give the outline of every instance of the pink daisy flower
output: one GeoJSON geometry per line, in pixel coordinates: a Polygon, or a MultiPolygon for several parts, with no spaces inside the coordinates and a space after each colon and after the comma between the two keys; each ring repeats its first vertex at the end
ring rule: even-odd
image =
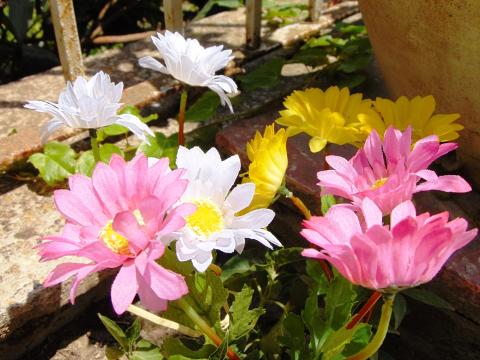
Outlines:
{"type": "Polygon", "coordinates": [[[322,193],[340,196],[352,201],[355,206],[359,207],[365,197],[371,198],[380,208],[383,214],[389,214],[395,206],[412,198],[413,193],[430,190],[436,190],[461,193],[471,191],[469,184],[461,177],[457,175],[438,176],[434,171],[427,169],[436,159],[458,147],[455,143],[440,143],[438,137],[434,135],[426,137],[416,142],[412,150],[412,130],[410,126],[403,133],[391,127],[386,130],[383,143],[376,131],[372,131],[365,143],[364,147],[358,151],[352,159],[348,160],[339,156],[327,156],[326,160],[330,166],[332,170],[319,171],[318,176],[319,181],[318,185],[322,187],[322,193]]]}
{"type": "Polygon", "coordinates": [[[182,276],[160,266],[154,261],[163,255],[165,248],[163,244],[155,240],[158,235],[168,234],[181,228],[185,225],[184,217],[196,209],[193,205],[186,204],[173,208],[183,193],[188,181],[180,179],[184,171],[179,170],[171,171],[168,158],[162,159],[153,166],[148,168],[147,159],[142,153],[127,164],[120,156],[114,155],[109,164],[98,163],[91,178],[79,175],[69,177],[69,190],[56,190],[54,196],[55,204],[67,221],[62,234],[57,236],[47,236],[39,246],[39,252],[42,261],[68,256],[87,258],[89,262],[69,262],[58,265],[47,277],[43,286],[54,286],[74,276],[69,298],[73,304],[79,283],[90,274],[109,268],[121,268],[112,283],[111,298],[114,309],[118,314],[123,313],[132,302],[137,292],[143,305],[155,311],[165,310],[168,300],[178,299],[189,291],[182,276]]]}
{"type": "Polygon", "coordinates": [[[305,249],[301,255],[312,258],[328,260],[346,278],[353,283],[368,288],[388,292],[416,286],[429,281],[437,274],[448,259],[454,252],[469,243],[477,234],[477,229],[467,230],[467,221],[459,217],[449,222],[449,213],[445,212],[431,216],[428,212],[417,216],[415,207],[411,201],[406,201],[396,206],[392,211],[389,226],[382,223],[382,213],[379,207],[371,200],[367,198],[362,201],[361,210],[364,220],[363,224],[355,212],[343,206],[333,206],[324,217],[314,217],[304,223],[304,228],[301,233],[309,242],[321,248],[321,250],[305,249]]]}

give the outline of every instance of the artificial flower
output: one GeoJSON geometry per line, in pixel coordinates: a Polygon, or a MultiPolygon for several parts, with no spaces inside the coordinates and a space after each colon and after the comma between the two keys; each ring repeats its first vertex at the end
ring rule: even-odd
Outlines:
{"type": "Polygon", "coordinates": [[[359,207],[363,199],[367,197],[373,199],[380,208],[383,214],[387,214],[400,203],[411,199],[414,193],[423,191],[434,190],[461,193],[471,191],[471,187],[462,177],[455,175],[449,175],[439,176],[432,170],[427,169],[433,161],[445,154],[457,148],[457,144],[453,143],[440,144],[437,136],[433,135],[422,139],[416,142],[412,150],[412,130],[409,126],[403,133],[389,126],[382,141],[376,131],[372,131],[363,148],[359,150],[353,158],[349,160],[339,156],[327,156],[326,160],[332,169],[318,172],[319,185],[322,189],[322,194],[331,194],[340,196],[352,201],[355,206],[359,207]]]}
{"type": "Polygon", "coordinates": [[[243,183],[253,182],[255,185],[255,193],[252,201],[246,211],[256,209],[269,207],[283,183],[288,163],[286,144],[287,138],[285,129],[281,129],[275,133],[274,123],[265,128],[263,136],[257,131],[254,138],[247,144],[247,155],[250,162],[247,174],[243,179],[243,183]]]}
{"type": "Polygon", "coordinates": [[[188,182],[180,178],[183,172],[179,170],[171,171],[169,167],[169,159],[163,158],[150,168],[147,164],[147,158],[141,153],[127,164],[120,156],[113,154],[109,165],[99,162],[96,167],[91,178],[81,175],[74,175],[69,178],[69,190],[57,190],[54,195],[56,206],[67,221],[63,233],[57,236],[47,236],[39,246],[41,260],[50,260],[66,256],[74,256],[90,260],[90,262],[69,262],[58,265],[47,277],[43,286],[52,286],[62,282],[71,277],[75,276],[70,293],[70,301],[74,302],[77,286],[89,274],[109,268],[121,268],[112,283],[111,298],[114,309],[119,314],[124,312],[132,302],[137,292],[144,306],[156,311],[166,310],[167,300],[176,300],[188,292],[187,286],[182,276],[160,266],[154,261],[163,255],[165,248],[163,244],[155,239],[160,235],[166,235],[184,226],[185,222],[184,217],[194,211],[194,206],[186,204],[173,207],[183,193],[188,182]]]}
{"type": "Polygon", "coordinates": [[[117,113],[122,104],[119,102],[122,96],[123,86],[122,82],[116,84],[111,81],[109,75],[102,72],[98,72],[92,78],[88,80],[80,76],[73,82],[68,82],[66,89],[61,92],[58,100],[58,104],[47,101],[29,101],[25,106],[26,108],[49,114],[54,117],[48,122],[42,126],[41,133],[42,142],[45,143],[49,136],[55,131],[62,127],[66,127],[82,129],[94,129],[115,124],[121,125],[127,128],[142,140],[147,141],[146,134],[154,135],[147,125],[135,116],[130,114],[124,114],[118,115],[117,113]]]}
{"type": "Polygon", "coordinates": [[[295,91],[284,101],[285,110],[280,111],[281,117],[276,120],[278,124],[288,127],[288,132],[290,136],[298,134],[303,132],[311,136],[309,143],[311,152],[319,152],[329,143],[341,145],[349,143],[357,146],[361,145],[364,136],[360,130],[359,114],[366,114],[371,117],[379,117],[372,108],[371,100],[362,99],[362,93],[351,94],[348,88],[340,88],[333,86],[324,91],[314,88],[303,91],[295,91]]]}
{"type": "Polygon", "coordinates": [[[361,205],[362,222],[354,211],[342,206],[333,206],[324,217],[314,217],[304,223],[304,228],[301,233],[308,241],[321,249],[305,249],[301,255],[311,258],[328,260],[346,278],[353,283],[368,288],[388,292],[394,292],[405,288],[417,286],[431,280],[439,271],[452,254],[475,238],[478,229],[467,230],[468,222],[460,217],[448,222],[449,214],[445,212],[431,216],[428,212],[417,216],[413,203],[409,200],[398,205],[392,211],[389,225],[382,224],[382,211],[372,200],[365,198],[361,205]]]}
{"type": "Polygon", "coordinates": [[[225,67],[233,58],[231,50],[223,50],[223,45],[205,48],[195,39],[186,39],[178,32],[172,33],[167,30],[164,35],[157,33],[157,36],[151,36],[152,40],[163,58],[164,64],[150,56],[142,57],[139,61],[139,65],[171,76],[184,83],[193,86],[198,86],[207,87],[219,95],[222,105],[227,104],[231,112],[234,112],[231,103],[226,93],[233,93],[237,92],[237,86],[231,78],[223,75],[214,75],[217,71],[225,67]]]}
{"type": "Polygon", "coordinates": [[[271,244],[282,246],[276,237],[264,228],[273,220],[275,213],[269,209],[257,209],[240,216],[236,215],[249,206],[254,195],[256,185],[252,183],[245,183],[238,185],[231,190],[240,170],[240,160],[237,154],[222,161],[219,152],[214,148],[205,153],[198,147],[190,149],[179,147],[176,163],[178,168],[187,170],[185,175],[189,182],[187,189],[181,198],[181,202],[194,204],[196,208],[195,212],[186,218],[186,225],[180,230],[169,236],[160,237],[166,243],[176,239],[176,251],[179,261],[192,261],[193,266],[199,271],[205,271],[213,259],[212,253],[214,249],[229,253],[236,251],[242,253],[246,238],[257,240],[266,247],[272,248],[271,244]]]}
{"type": "Polygon", "coordinates": [[[368,134],[374,129],[380,134],[384,133],[386,128],[391,126],[402,131],[411,126],[413,130],[413,142],[417,141],[422,138],[432,135],[437,135],[441,142],[453,141],[459,137],[458,131],[462,130],[463,126],[455,122],[460,116],[459,114],[434,114],[436,104],[434,97],[430,95],[425,97],[418,96],[410,100],[403,96],[394,101],[382,98],[377,98],[374,103],[375,108],[382,118],[372,117],[368,114],[364,114],[359,117],[363,125],[363,131],[368,134]]]}

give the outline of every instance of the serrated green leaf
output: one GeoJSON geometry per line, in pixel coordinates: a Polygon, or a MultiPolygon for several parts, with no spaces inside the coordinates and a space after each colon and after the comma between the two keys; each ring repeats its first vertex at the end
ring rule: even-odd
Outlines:
{"type": "Polygon", "coordinates": [[[272,251],[266,253],[266,259],[267,263],[273,263],[277,268],[287,264],[300,261],[304,261],[305,260],[301,257],[301,253],[304,249],[300,247],[291,247],[287,248],[282,248],[272,251]]]}
{"type": "Polygon", "coordinates": [[[175,166],[176,155],[178,148],[177,140],[177,136],[174,135],[167,137],[162,133],[155,133],[155,137],[148,136],[148,138],[150,143],[148,144],[144,142],[138,147],[137,152],[142,151],[146,156],[156,158],[169,157],[171,166],[175,166]]]}
{"type": "Polygon", "coordinates": [[[128,358],[130,360],[160,360],[164,359],[164,358],[159,348],[155,345],[151,343],[144,339],[141,339],[136,345],[135,349],[132,353],[128,358]]]}
{"type": "Polygon", "coordinates": [[[107,346],[105,349],[105,356],[107,359],[108,360],[117,360],[121,358],[124,354],[125,352],[121,350],[116,347],[111,346],[107,346]]]}
{"type": "Polygon", "coordinates": [[[93,153],[91,150],[87,150],[89,151],[84,151],[77,160],[75,170],[76,173],[79,173],[90,177],[92,174],[95,164],[93,153]]]}
{"type": "Polygon", "coordinates": [[[260,88],[269,88],[277,85],[280,80],[281,76],[281,71],[283,66],[287,61],[282,58],[275,58],[255,68],[254,70],[243,76],[239,77],[239,79],[243,86],[246,90],[251,91],[260,88]]]}
{"type": "Polygon", "coordinates": [[[223,282],[229,279],[232,275],[237,274],[242,274],[253,270],[255,268],[250,263],[247,258],[240,255],[235,255],[227,261],[222,267],[222,273],[220,277],[223,282]]]}
{"type": "Polygon", "coordinates": [[[367,328],[371,327],[367,324],[361,323],[350,329],[343,327],[330,334],[324,344],[322,348],[323,355],[322,356],[322,360],[329,360],[338,359],[338,355],[342,353],[347,345],[351,343],[354,339],[356,332],[363,328],[367,328]]]}
{"type": "Polygon", "coordinates": [[[127,338],[123,330],[112,320],[107,317],[102,315],[98,313],[98,316],[107,330],[117,342],[125,352],[129,351],[129,346],[127,338]]]}
{"type": "Polygon", "coordinates": [[[236,340],[248,334],[255,326],[259,318],[265,311],[263,308],[255,308],[250,310],[249,308],[251,304],[254,291],[245,284],[241,291],[235,294],[235,298],[230,309],[230,312],[232,316],[232,321],[230,329],[230,336],[231,340],[236,340]]]}
{"type": "Polygon", "coordinates": [[[314,280],[314,286],[312,290],[318,295],[322,295],[327,293],[329,286],[329,282],[326,276],[325,272],[319,262],[315,260],[308,259],[306,262],[306,272],[310,277],[310,278],[314,280]]]}
{"type": "Polygon", "coordinates": [[[336,330],[342,327],[350,317],[353,304],[356,297],[356,293],[351,283],[340,275],[336,275],[327,292],[325,299],[325,312],[329,325],[335,330],[336,330]]]}
{"type": "Polygon", "coordinates": [[[162,353],[169,359],[171,359],[179,355],[184,357],[187,359],[208,359],[209,356],[216,351],[217,347],[212,344],[205,344],[198,348],[192,349],[188,348],[181,340],[181,338],[167,337],[162,344],[162,353]]]}
{"type": "Polygon", "coordinates": [[[413,288],[402,291],[402,294],[414,299],[418,301],[432,306],[440,309],[444,309],[454,311],[454,309],[452,305],[434,293],[430,291],[423,289],[416,288],[413,288]]]}
{"type": "Polygon", "coordinates": [[[30,156],[28,161],[38,170],[41,178],[44,179],[47,184],[53,185],[66,179],[75,172],[76,158],[76,153],[69,145],[57,142],[52,142],[45,145],[43,153],[37,153],[30,156]]]}
{"type": "Polygon", "coordinates": [[[321,196],[321,211],[324,216],[332,206],[336,204],[336,200],[334,196],[329,194],[330,195],[325,195],[321,196]]]}
{"type": "Polygon", "coordinates": [[[396,331],[399,327],[406,313],[407,309],[407,304],[404,296],[399,293],[395,296],[393,307],[394,328],[396,331]]]}
{"type": "Polygon", "coordinates": [[[124,157],[124,154],[122,150],[117,146],[116,145],[107,143],[107,144],[102,145],[99,150],[100,156],[100,160],[108,164],[113,154],[117,154],[123,157],[124,157]]]}
{"type": "Polygon", "coordinates": [[[207,91],[193,104],[189,107],[185,114],[185,122],[200,122],[208,120],[216,113],[217,109],[220,104],[220,98],[215,92],[211,91],[207,91]]]}

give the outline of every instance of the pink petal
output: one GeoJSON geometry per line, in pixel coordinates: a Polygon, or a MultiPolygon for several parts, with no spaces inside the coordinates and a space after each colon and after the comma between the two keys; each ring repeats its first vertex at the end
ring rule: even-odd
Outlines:
{"type": "Polygon", "coordinates": [[[164,268],[154,262],[149,262],[146,267],[142,276],[144,281],[159,298],[170,300],[175,300],[188,293],[188,288],[183,277],[182,276],[164,268]]]}
{"type": "Polygon", "coordinates": [[[69,186],[71,191],[79,196],[78,197],[82,203],[82,205],[86,206],[94,216],[95,223],[100,226],[102,226],[109,220],[105,214],[101,203],[96,196],[92,183],[91,179],[82,175],[76,174],[69,177],[69,186]]]}
{"type": "Polygon", "coordinates": [[[365,198],[362,202],[362,210],[367,227],[368,228],[369,228],[375,225],[382,225],[382,212],[378,206],[369,198],[365,198]]]}
{"type": "Polygon", "coordinates": [[[135,253],[136,253],[142,250],[146,247],[150,240],[146,233],[143,231],[136,218],[132,213],[128,211],[123,212],[119,213],[115,216],[112,226],[113,230],[117,232],[123,236],[128,240],[129,246],[133,251],[135,253]]]}
{"type": "Polygon", "coordinates": [[[116,213],[126,210],[128,208],[126,199],[125,199],[120,186],[119,179],[123,174],[119,174],[112,168],[101,162],[97,164],[92,176],[92,182],[97,196],[100,200],[110,219],[114,217],[116,213]]]}
{"type": "Polygon", "coordinates": [[[136,267],[134,262],[130,260],[130,262],[123,265],[114,280],[112,284],[111,291],[111,298],[112,304],[114,309],[117,314],[121,314],[126,311],[129,305],[131,305],[134,299],[138,289],[139,285],[137,281],[136,267]]]}
{"type": "Polygon", "coordinates": [[[91,212],[90,208],[83,204],[79,195],[69,190],[56,190],[54,193],[54,198],[55,204],[57,208],[62,214],[66,219],[76,224],[86,226],[97,223],[95,215],[91,212]]]}
{"type": "Polygon", "coordinates": [[[414,204],[409,200],[404,202],[403,202],[396,206],[392,211],[390,219],[390,228],[394,228],[398,223],[408,217],[416,218],[416,210],[414,204]]]}
{"type": "Polygon", "coordinates": [[[457,175],[445,175],[440,177],[435,181],[427,181],[420,184],[416,186],[415,191],[416,192],[435,190],[458,193],[463,193],[471,191],[470,185],[461,177],[457,175]]]}

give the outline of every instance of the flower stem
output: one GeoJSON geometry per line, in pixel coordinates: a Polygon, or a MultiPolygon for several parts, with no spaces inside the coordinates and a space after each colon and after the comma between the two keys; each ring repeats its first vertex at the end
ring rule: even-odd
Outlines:
{"type": "Polygon", "coordinates": [[[382,307],[382,311],[380,321],[378,325],[377,330],[374,336],[369,344],[359,352],[352,356],[347,358],[347,360],[366,360],[368,359],[377,352],[383,343],[387,334],[392,313],[395,294],[385,294],[384,297],[384,303],[382,307]]]}
{"type": "Polygon", "coordinates": [[[187,99],[188,94],[186,89],[185,88],[182,92],[180,100],[180,106],[178,116],[178,123],[179,127],[178,136],[178,144],[180,145],[184,145],[185,141],[184,127],[185,119],[185,115],[187,99]]]}
{"type": "Polygon", "coordinates": [[[346,328],[349,329],[353,328],[356,325],[363,319],[368,312],[372,310],[374,306],[381,297],[381,293],[377,291],[374,291],[370,297],[360,310],[352,319],[346,328]]]}
{"type": "Polygon", "coordinates": [[[151,313],[148,311],[134,305],[130,305],[127,310],[133,314],[145,319],[155,324],[175,330],[185,335],[192,337],[199,337],[203,335],[199,332],[189,328],[185,326],[170,320],[163,318],[151,313]]]}
{"type": "MultiPolygon", "coordinates": [[[[221,345],[223,341],[216,333],[214,329],[211,328],[208,324],[184,298],[180,298],[175,302],[195,324],[199,327],[201,331],[211,339],[217,347],[221,345]]],[[[239,356],[229,347],[227,351],[227,355],[230,360],[240,360],[239,356]]]]}
{"type": "Polygon", "coordinates": [[[89,129],[89,133],[91,145],[91,147],[95,163],[98,163],[100,160],[100,155],[98,143],[97,138],[97,133],[96,129],[89,129]]]}

